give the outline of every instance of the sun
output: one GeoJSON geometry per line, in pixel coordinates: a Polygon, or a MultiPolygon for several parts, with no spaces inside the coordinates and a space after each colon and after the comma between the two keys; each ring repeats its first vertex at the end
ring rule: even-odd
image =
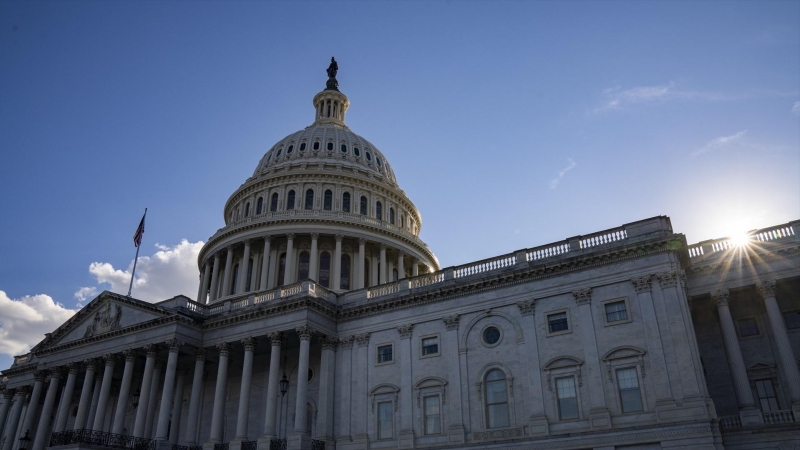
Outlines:
{"type": "Polygon", "coordinates": [[[738,232],[730,236],[730,241],[733,246],[738,247],[742,247],[748,245],[751,239],[750,235],[746,232],[738,232]]]}

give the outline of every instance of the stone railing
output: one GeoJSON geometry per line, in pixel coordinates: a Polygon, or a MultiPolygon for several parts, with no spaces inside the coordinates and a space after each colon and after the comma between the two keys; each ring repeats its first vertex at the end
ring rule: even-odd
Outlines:
{"type": "Polygon", "coordinates": [[[214,450],[229,450],[229,443],[217,443],[219,444],[214,444],[214,450]]]}
{"type": "Polygon", "coordinates": [[[203,305],[192,301],[190,310],[196,313],[206,316],[211,316],[226,313],[251,306],[267,303],[279,299],[301,294],[306,294],[313,297],[328,301],[335,302],[335,294],[312,281],[308,280],[277,288],[273,290],[242,294],[223,298],[208,305],[203,305]]]}
{"type": "Polygon", "coordinates": [[[241,450],[257,450],[258,446],[258,441],[243,441],[241,444],[241,450]]]}
{"type": "Polygon", "coordinates": [[[396,293],[400,291],[400,282],[393,282],[391,283],[385,284],[370,288],[368,288],[367,293],[367,298],[369,299],[392,294],[396,293]]]}
{"type": "Polygon", "coordinates": [[[535,261],[548,258],[562,255],[570,251],[570,245],[568,241],[563,241],[556,243],[548,244],[528,250],[526,254],[528,261],[535,261]]]}
{"type": "Polygon", "coordinates": [[[731,416],[721,417],[719,423],[722,430],[738,429],[742,427],[741,419],[739,415],[734,415],[736,416],[731,416]]]}
{"type": "Polygon", "coordinates": [[[453,268],[455,278],[459,278],[499,269],[516,265],[516,258],[515,254],[507,254],[459,266],[453,268]]]}
{"type": "Polygon", "coordinates": [[[202,445],[189,446],[173,444],[171,448],[171,450],[202,450],[202,445]]]}
{"type": "Polygon", "coordinates": [[[50,440],[49,447],[80,444],[85,446],[117,448],[135,450],[155,450],[155,440],[140,438],[136,438],[132,436],[101,432],[85,429],[80,430],[74,430],[52,433],[50,440]]]}
{"type": "Polygon", "coordinates": [[[438,283],[444,280],[444,272],[442,271],[432,273],[423,275],[422,275],[409,279],[409,288],[414,289],[423,287],[438,283]]]}
{"type": "Polygon", "coordinates": [[[765,425],[775,425],[779,424],[794,423],[794,418],[792,410],[782,410],[784,411],[763,412],[763,418],[765,425]]]}
{"type": "MultiPolygon", "coordinates": [[[[761,245],[775,241],[783,241],[798,240],[800,232],[800,221],[794,221],[788,223],[751,231],[747,233],[747,241],[755,245],[761,245]]],[[[729,237],[708,240],[687,246],[690,258],[696,258],[709,257],[738,247],[733,239],[729,237]]]]}
{"type": "Polygon", "coordinates": [[[622,227],[613,229],[591,234],[587,236],[582,236],[580,239],[580,248],[590,248],[620,241],[627,239],[627,230],[622,227]]]}

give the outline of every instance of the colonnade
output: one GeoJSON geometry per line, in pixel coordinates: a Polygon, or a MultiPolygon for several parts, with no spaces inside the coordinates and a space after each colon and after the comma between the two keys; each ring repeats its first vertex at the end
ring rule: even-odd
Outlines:
{"type": "MultiPolygon", "coordinates": [[[[750,384],[734,322],[729,307],[729,299],[730,295],[728,289],[719,289],[710,294],[716,305],[724,343],[739,405],[743,426],[763,423],[763,418],[757,405],[750,384]]],[[[757,291],[764,302],[776,347],[778,351],[778,359],[783,371],[793,409],[800,411],[800,372],[789,339],[786,327],[776,299],[776,282],[772,280],[767,280],[756,285],[757,291]]]]}
{"type": "Polygon", "coordinates": [[[351,237],[340,234],[332,235],[286,233],[279,236],[267,235],[232,244],[206,257],[201,272],[197,299],[201,303],[209,303],[228,296],[271,289],[307,279],[311,279],[334,291],[358,289],[375,286],[398,279],[416,276],[429,270],[429,266],[401,249],[390,247],[383,243],[372,242],[360,237],[351,237]]]}

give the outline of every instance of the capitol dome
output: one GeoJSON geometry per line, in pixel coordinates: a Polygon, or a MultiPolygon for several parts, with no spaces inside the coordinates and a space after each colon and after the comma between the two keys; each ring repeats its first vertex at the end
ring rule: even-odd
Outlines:
{"type": "Polygon", "coordinates": [[[348,98],[338,90],[335,74],[338,67],[334,61],[331,66],[326,89],[313,97],[314,122],[306,128],[288,135],[272,146],[260,160],[253,174],[229,198],[224,207],[225,226],[216,232],[202,249],[198,259],[201,275],[198,299],[213,302],[229,296],[269,290],[309,279],[336,292],[365,288],[440,269],[435,255],[419,237],[422,222],[420,213],[398,184],[391,165],[375,145],[349,129],[345,122],[345,114],[350,105],[348,98]]]}

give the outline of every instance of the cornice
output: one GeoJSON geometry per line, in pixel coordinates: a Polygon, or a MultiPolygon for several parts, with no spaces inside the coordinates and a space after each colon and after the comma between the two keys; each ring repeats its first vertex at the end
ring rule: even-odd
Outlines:
{"type": "Polygon", "coordinates": [[[267,317],[287,314],[301,310],[311,310],[317,312],[330,319],[336,320],[337,312],[336,306],[327,301],[311,297],[305,297],[297,299],[291,299],[278,303],[269,303],[262,306],[251,309],[244,309],[238,313],[232,313],[207,319],[202,325],[203,330],[214,329],[240,323],[263,319],[267,317]]]}
{"type": "Polygon", "coordinates": [[[800,257],[800,247],[789,247],[791,248],[780,249],[755,255],[750,258],[742,259],[732,262],[727,260],[723,260],[699,266],[693,266],[685,271],[688,279],[694,278],[707,275],[717,274],[721,272],[726,273],[733,269],[740,269],[748,267],[762,266],[770,262],[781,260],[791,259],[800,257]]]}

